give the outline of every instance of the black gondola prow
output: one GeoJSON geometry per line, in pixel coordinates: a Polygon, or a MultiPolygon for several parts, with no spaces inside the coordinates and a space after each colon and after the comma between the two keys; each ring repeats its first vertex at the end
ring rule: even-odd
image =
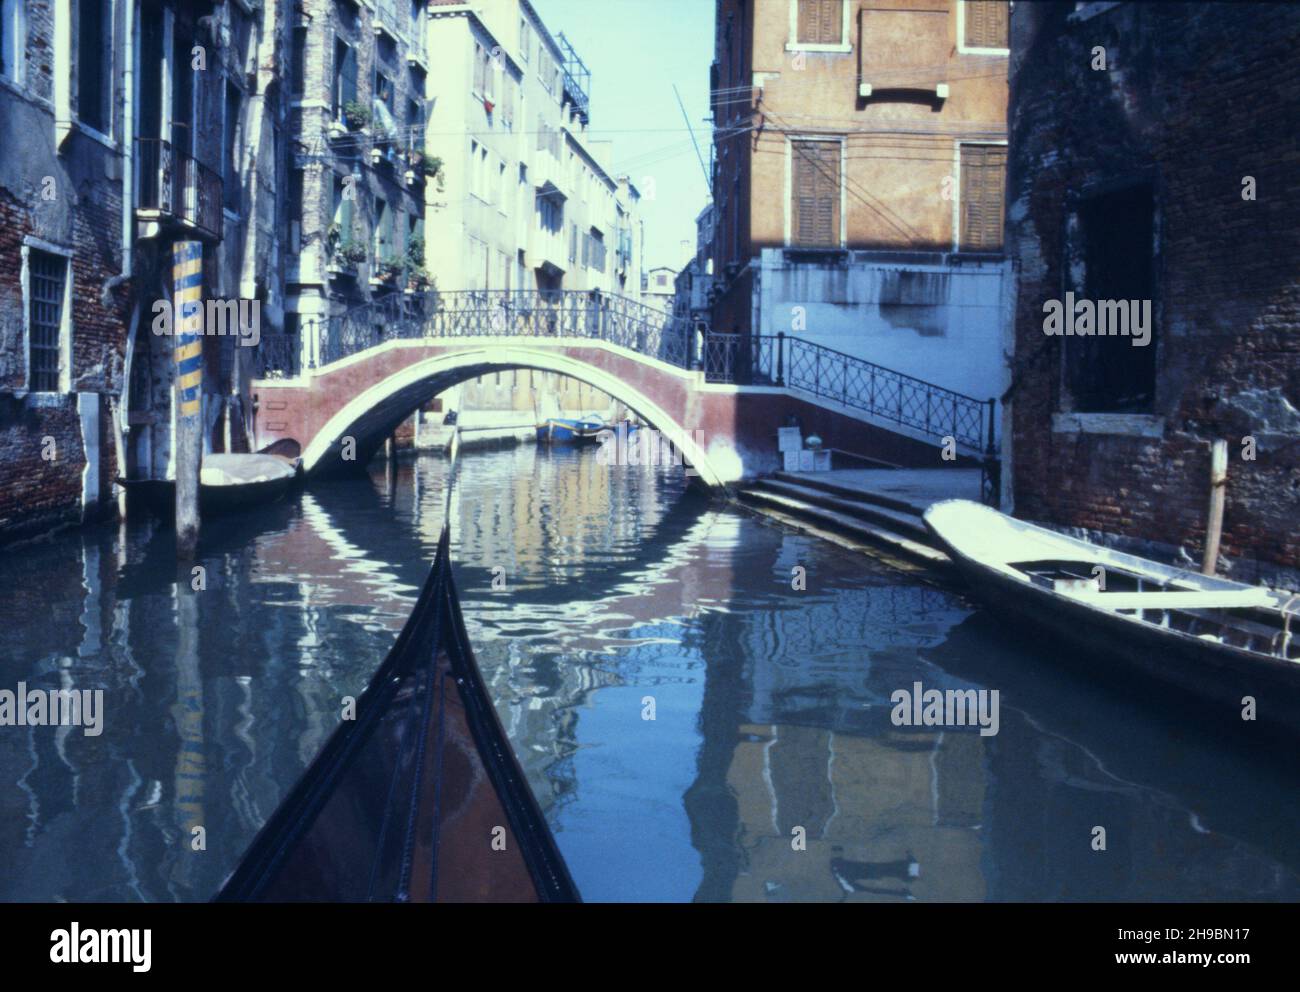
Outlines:
{"type": "Polygon", "coordinates": [[[215,899],[219,901],[579,901],[578,892],[492,705],[466,632],[450,562],[450,514],[460,445],[458,427],[451,438],[444,522],[432,566],[406,625],[357,703],[355,720],[344,720],[263,828],[215,899]]]}

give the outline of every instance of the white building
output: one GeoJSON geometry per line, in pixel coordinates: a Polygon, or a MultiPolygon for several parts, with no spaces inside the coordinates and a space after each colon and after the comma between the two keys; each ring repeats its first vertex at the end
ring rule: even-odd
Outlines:
{"type": "Polygon", "coordinates": [[[638,191],[626,177],[615,177],[610,170],[608,143],[589,140],[589,73],[562,35],[552,36],[528,0],[485,0],[477,5],[432,4],[427,49],[433,53],[429,91],[436,95],[426,129],[426,154],[443,160],[442,181],[426,188],[426,265],[439,290],[599,290],[639,298],[642,230],[638,191]]]}
{"type": "MultiPolygon", "coordinates": [[[[589,72],[562,34],[553,36],[528,0],[484,0],[473,5],[431,3],[426,48],[432,53],[429,86],[434,97],[426,128],[425,154],[443,161],[439,182],[426,184],[426,270],[440,292],[594,290],[641,300],[643,227],[639,192],[627,177],[611,171],[611,143],[590,138],[589,72]]],[[[494,373],[447,390],[425,412],[425,422],[439,423],[446,409],[457,410],[462,427],[493,428],[505,433],[545,415],[613,411],[612,400],[586,387],[529,369],[494,373]]]]}

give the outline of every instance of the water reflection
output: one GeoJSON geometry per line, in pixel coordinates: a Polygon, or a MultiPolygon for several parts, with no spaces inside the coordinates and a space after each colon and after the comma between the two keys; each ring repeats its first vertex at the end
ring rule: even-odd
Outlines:
{"type": "MultiPolygon", "coordinates": [[[[598,465],[592,452],[522,449],[467,455],[452,500],[454,555],[468,626],[498,710],[586,898],[687,900],[1292,899],[1300,895],[1296,773],[1287,763],[1217,730],[1187,705],[1143,698],[1058,666],[1050,644],[1020,644],[950,591],[707,502],[673,472],[598,465]],[[998,688],[1002,694],[1001,733],[986,739],[973,730],[893,727],[889,694],[919,679],[929,688],[998,688]],[[1092,852],[1090,830],[1107,826],[1108,852],[1092,852]],[[807,569],[807,589],[791,589],[794,566],[807,569]]],[[[92,529],[0,553],[1,687],[104,689],[105,732],[95,739],[74,728],[0,727],[0,898],[187,900],[207,898],[339,720],[343,697],[360,691],[404,622],[435,546],[445,500],[443,461],[425,457],[363,479],[325,483],[264,513],[206,524],[200,552],[204,589],[176,565],[170,535],[152,524],[92,529]]]]}

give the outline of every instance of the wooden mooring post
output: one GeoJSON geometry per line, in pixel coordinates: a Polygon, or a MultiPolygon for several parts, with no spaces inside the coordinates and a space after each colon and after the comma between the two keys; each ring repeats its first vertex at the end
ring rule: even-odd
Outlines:
{"type": "Polygon", "coordinates": [[[202,392],[202,243],[195,241],[177,241],[173,247],[173,329],[176,339],[174,349],[175,373],[174,381],[175,435],[173,439],[175,472],[175,524],[177,556],[190,561],[196,552],[200,523],[199,495],[202,436],[201,396],[202,392]]]}
{"type": "Polygon", "coordinates": [[[1215,440],[1211,446],[1211,464],[1209,501],[1205,547],[1201,571],[1205,575],[1214,575],[1217,568],[1217,562],[1221,538],[1226,495],[1227,468],[1228,462],[1228,445],[1226,440],[1215,440]]]}

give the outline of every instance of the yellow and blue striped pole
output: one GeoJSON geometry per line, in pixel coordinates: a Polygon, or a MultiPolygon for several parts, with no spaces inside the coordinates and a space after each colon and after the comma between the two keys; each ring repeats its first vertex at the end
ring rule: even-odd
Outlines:
{"type": "Polygon", "coordinates": [[[177,241],[173,247],[173,298],[176,419],[174,440],[176,497],[175,519],[178,557],[190,559],[196,550],[199,526],[199,479],[202,443],[201,401],[202,385],[202,243],[195,241],[177,241]]]}

